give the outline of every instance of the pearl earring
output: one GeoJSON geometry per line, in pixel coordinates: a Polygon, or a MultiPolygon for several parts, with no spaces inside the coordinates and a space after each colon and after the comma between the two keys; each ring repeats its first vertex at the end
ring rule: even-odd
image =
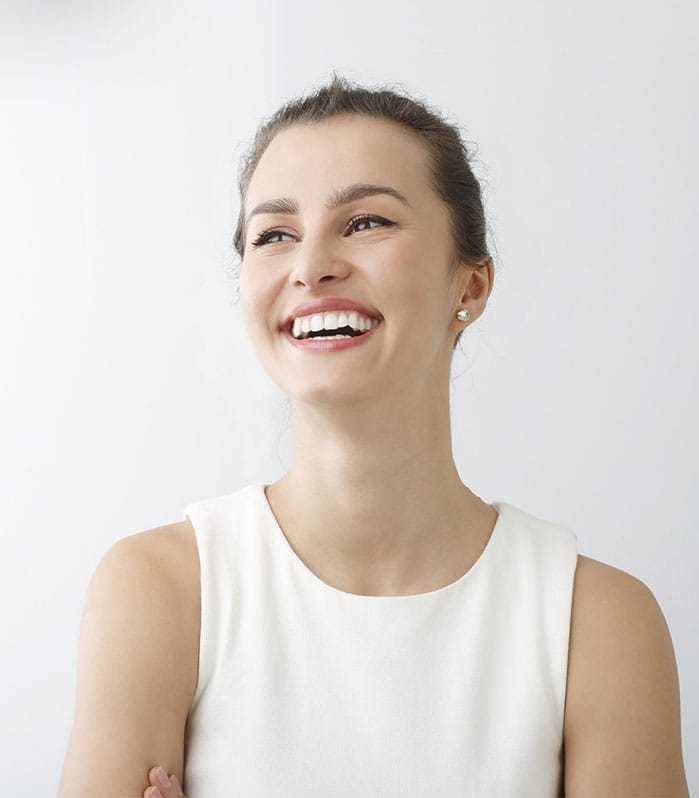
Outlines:
{"type": "Polygon", "coordinates": [[[462,310],[457,311],[456,315],[459,320],[462,321],[467,321],[470,316],[469,310],[465,309],[460,309],[462,310]]]}

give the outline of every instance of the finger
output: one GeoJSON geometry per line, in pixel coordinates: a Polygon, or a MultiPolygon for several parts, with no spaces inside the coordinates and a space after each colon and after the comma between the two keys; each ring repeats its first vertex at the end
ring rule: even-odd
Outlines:
{"type": "Polygon", "coordinates": [[[175,775],[168,776],[164,768],[155,765],[148,773],[148,778],[149,782],[152,786],[147,789],[144,794],[144,798],[185,798],[183,794],[181,786],[175,775]]]}

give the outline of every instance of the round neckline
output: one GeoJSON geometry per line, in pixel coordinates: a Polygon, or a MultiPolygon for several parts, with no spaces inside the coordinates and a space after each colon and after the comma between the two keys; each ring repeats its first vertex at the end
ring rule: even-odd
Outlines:
{"type": "Polygon", "coordinates": [[[359,602],[394,603],[435,599],[454,591],[469,581],[493,557],[493,549],[497,548],[501,533],[501,529],[508,506],[506,502],[491,502],[490,506],[497,511],[497,518],[486,545],[476,560],[466,572],[450,583],[434,590],[415,594],[399,595],[373,595],[357,594],[342,590],[326,582],[311,570],[295,551],[286,537],[268,501],[265,490],[270,485],[263,482],[254,484],[255,492],[261,503],[262,511],[274,533],[274,537],[283,548],[296,569],[302,572],[322,589],[345,599],[359,602]]]}

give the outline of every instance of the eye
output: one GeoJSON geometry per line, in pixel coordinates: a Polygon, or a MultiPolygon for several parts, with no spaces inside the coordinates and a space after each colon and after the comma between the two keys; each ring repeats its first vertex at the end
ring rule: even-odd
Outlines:
{"type": "Polygon", "coordinates": [[[291,235],[278,230],[269,230],[263,232],[259,234],[255,240],[251,242],[251,246],[256,247],[262,246],[268,243],[270,238],[276,236],[291,235]]]}
{"type": "MultiPolygon", "coordinates": [[[[396,224],[380,217],[364,214],[353,218],[348,223],[346,230],[351,229],[356,229],[360,224],[371,222],[375,222],[380,226],[392,226],[396,224]]],[[[290,236],[292,235],[279,230],[272,229],[259,234],[255,240],[251,242],[251,246],[255,247],[259,247],[269,243],[281,243],[269,241],[276,236],[290,236]]],[[[376,229],[368,227],[364,229],[376,229]]]]}
{"type": "MultiPolygon", "coordinates": [[[[352,218],[348,224],[347,229],[355,228],[359,225],[365,222],[377,222],[381,226],[392,226],[394,223],[388,221],[380,217],[365,214],[352,218]]],[[[369,230],[374,228],[365,228],[369,230]]]]}

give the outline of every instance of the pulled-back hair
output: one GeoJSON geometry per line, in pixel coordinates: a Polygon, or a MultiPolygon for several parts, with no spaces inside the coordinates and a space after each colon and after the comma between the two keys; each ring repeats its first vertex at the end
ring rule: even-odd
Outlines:
{"type": "MultiPolygon", "coordinates": [[[[352,113],[397,122],[420,136],[428,152],[432,189],[448,208],[455,255],[451,268],[453,274],[462,265],[468,268],[484,268],[491,257],[486,242],[487,226],[479,183],[472,172],[470,155],[460,135],[458,127],[447,122],[441,114],[424,103],[385,87],[370,89],[351,82],[333,72],[330,82],[307,96],[288,101],[257,129],[251,149],[242,157],[239,173],[240,210],[233,243],[241,261],[244,256],[246,234],[244,212],[244,203],[252,176],[264,152],[277,134],[297,124],[311,124],[341,114],[352,113]]],[[[455,336],[454,349],[458,343],[463,330],[455,336]]]]}

